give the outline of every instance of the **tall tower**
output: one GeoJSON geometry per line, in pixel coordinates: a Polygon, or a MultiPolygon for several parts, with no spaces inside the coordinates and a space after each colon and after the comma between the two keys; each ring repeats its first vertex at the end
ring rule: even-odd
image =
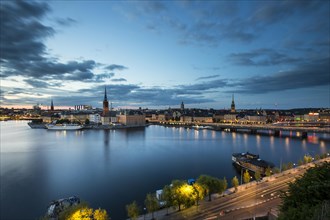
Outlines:
{"type": "Polygon", "coordinates": [[[107,95],[106,86],[105,89],[103,104],[103,116],[108,116],[109,114],[109,104],[107,99],[107,95]]]}
{"type": "Polygon", "coordinates": [[[235,109],[234,94],[233,93],[232,98],[231,108],[231,112],[235,113],[233,112],[237,111],[235,109]]]}
{"type": "Polygon", "coordinates": [[[181,106],[181,110],[183,113],[184,109],[184,104],[182,100],[181,106]]]}
{"type": "Polygon", "coordinates": [[[54,111],[54,109],[53,100],[51,98],[51,109],[49,110],[54,111]]]}

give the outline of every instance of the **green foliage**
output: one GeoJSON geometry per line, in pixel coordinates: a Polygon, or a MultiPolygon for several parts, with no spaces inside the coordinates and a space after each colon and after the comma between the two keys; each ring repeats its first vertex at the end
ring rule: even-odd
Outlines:
{"type": "Polygon", "coordinates": [[[88,118],[85,120],[85,124],[88,125],[90,124],[90,120],[88,118]]]}
{"type": "Polygon", "coordinates": [[[315,156],[315,160],[319,160],[321,158],[320,155],[316,154],[315,156]]]}
{"type": "Polygon", "coordinates": [[[278,167],[274,167],[272,170],[272,172],[276,174],[279,173],[280,173],[280,169],[278,167]]]}
{"type": "Polygon", "coordinates": [[[320,219],[321,215],[326,218],[321,218],[323,219],[329,219],[330,215],[329,210],[327,213],[322,211],[325,207],[329,207],[330,193],[330,163],[326,162],[321,165],[316,166],[307,170],[305,174],[294,182],[289,184],[289,188],[287,193],[283,195],[283,202],[280,208],[281,212],[279,218],[280,220],[285,219],[302,219],[300,220],[309,219],[320,219]]]}
{"type": "Polygon", "coordinates": [[[261,174],[259,170],[256,171],[254,176],[257,182],[261,179],[261,174]]]}
{"type": "Polygon", "coordinates": [[[172,206],[173,206],[174,200],[174,196],[172,191],[172,187],[168,186],[170,185],[165,185],[163,189],[162,198],[164,202],[165,200],[165,206],[167,209],[167,215],[168,213],[168,208],[172,206]]]}
{"type": "Polygon", "coordinates": [[[300,159],[298,162],[298,166],[299,166],[303,165],[303,161],[300,159]]]}
{"type": "Polygon", "coordinates": [[[282,166],[281,172],[282,170],[282,172],[288,170],[287,164],[283,163],[282,166]]]}
{"type": "Polygon", "coordinates": [[[292,169],[294,166],[292,162],[289,162],[287,165],[288,170],[289,169],[292,169]]]}
{"type": "Polygon", "coordinates": [[[155,195],[150,193],[148,193],[145,200],[145,205],[149,213],[151,212],[152,214],[152,218],[154,218],[154,211],[158,210],[159,208],[158,200],[157,199],[155,195]]]}
{"type": "Polygon", "coordinates": [[[228,186],[228,183],[226,177],[224,177],[223,180],[223,191],[227,191],[226,190],[228,186]]]}
{"type": "Polygon", "coordinates": [[[246,170],[243,175],[243,179],[244,183],[249,183],[250,181],[251,176],[250,175],[248,171],[249,170],[246,170]]]}
{"type": "Polygon", "coordinates": [[[134,201],[130,204],[126,205],[126,209],[128,217],[133,220],[137,219],[138,215],[139,217],[140,211],[140,210],[136,202],[137,201],[134,201]]]}
{"type": "Polygon", "coordinates": [[[235,192],[237,192],[237,188],[239,184],[239,181],[237,177],[235,176],[234,176],[231,182],[232,186],[234,186],[235,190],[235,192]]]}
{"type": "Polygon", "coordinates": [[[310,163],[311,162],[313,158],[309,155],[305,155],[303,159],[304,164],[310,163]]]}
{"type": "Polygon", "coordinates": [[[223,181],[215,177],[213,177],[206,175],[202,175],[197,179],[197,183],[201,185],[205,186],[207,192],[209,196],[209,201],[211,201],[211,194],[216,193],[221,193],[225,190],[224,187],[223,181]]]}
{"type": "Polygon", "coordinates": [[[267,177],[271,176],[271,168],[268,166],[266,169],[265,173],[267,177]]]}

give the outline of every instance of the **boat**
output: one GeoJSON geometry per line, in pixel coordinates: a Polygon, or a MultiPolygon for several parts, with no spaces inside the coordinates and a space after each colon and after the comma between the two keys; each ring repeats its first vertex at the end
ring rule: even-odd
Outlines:
{"type": "Polygon", "coordinates": [[[64,211],[68,208],[72,206],[75,206],[81,203],[79,198],[75,196],[72,196],[68,198],[64,198],[57,200],[55,200],[51,202],[47,209],[47,217],[49,217],[51,219],[58,219],[59,214],[64,211]]]}
{"type": "Polygon", "coordinates": [[[232,156],[232,160],[234,164],[238,166],[242,169],[246,169],[253,172],[259,171],[261,175],[266,175],[266,170],[269,166],[269,168],[273,168],[274,166],[274,164],[270,162],[260,159],[258,155],[247,152],[245,153],[233,153],[232,156]]]}
{"type": "Polygon", "coordinates": [[[46,123],[44,123],[42,119],[34,119],[30,122],[28,122],[28,124],[31,128],[36,129],[46,129],[46,123]]]}
{"type": "Polygon", "coordinates": [[[83,125],[75,124],[46,124],[46,128],[49,130],[78,130],[83,128],[83,125]]]}

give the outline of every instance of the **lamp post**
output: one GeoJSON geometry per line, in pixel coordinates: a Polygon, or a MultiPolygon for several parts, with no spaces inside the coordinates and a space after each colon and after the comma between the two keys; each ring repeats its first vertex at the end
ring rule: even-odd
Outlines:
{"type": "Polygon", "coordinates": [[[144,209],[144,220],[145,220],[146,211],[146,207],[142,208],[144,209]]]}
{"type": "Polygon", "coordinates": [[[241,186],[242,184],[242,180],[243,168],[241,168],[241,186]]]}

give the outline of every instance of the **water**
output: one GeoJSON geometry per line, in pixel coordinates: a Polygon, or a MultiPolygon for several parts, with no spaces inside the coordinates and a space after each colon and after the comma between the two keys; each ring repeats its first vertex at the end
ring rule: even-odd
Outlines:
{"type": "Polygon", "coordinates": [[[227,177],[229,185],[234,175],[240,175],[231,163],[231,154],[235,152],[248,152],[260,154],[261,158],[272,162],[279,167],[280,161],[287,162],[296,162],[306,154],[312,155],[325,153],[330,150],[330,143],[322,138],[329,139],[329,135],[309,136],[307,140],[287,137],[274,137],[263,135],[253,135],[237,133],[229,133],[218,131],[152,126],[140,129],[115,130],[53,131],[29,128],[26,121],[0,122],[1,128],[1,152],[0,156],[1,182],[1,219],[36,219],[45,214],[47,206],[51,200],[75,195],[89,202],[91,207],[106,209],[112,220],[126,219],[125,205],[135,200],[143,207],[143,202],[147,193],[154,192],[175,179],[185,179],[197,177],[202,174],[206,174],[220,178],[227,177]]]}

